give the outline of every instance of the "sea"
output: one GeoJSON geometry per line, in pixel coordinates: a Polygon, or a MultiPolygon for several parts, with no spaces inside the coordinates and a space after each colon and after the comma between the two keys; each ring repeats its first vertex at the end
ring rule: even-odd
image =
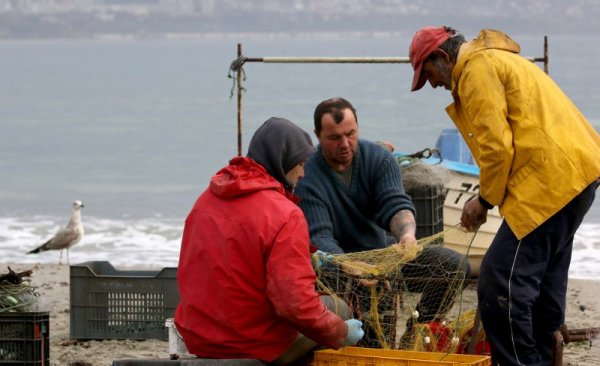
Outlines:
{"type": "MultiPolygon", "coordinates": [[[[391,141],[398,151],[415,152],[433,146],[442,129],[454,127],[443,108],[452,101],[448,91],[425,86],[421,91],[410,93],[412,70],[408,64],[281,64],[249,62],[244,65],[240,133],[238,138],[238,104],[229,68],[237,56],[238,44],[245,57],[255,58],[285,56],[337,56],[378,57],[407,56],[411,32],[348,34],[245,34],[204,37],[143,40],[115,39],[75,40],[4,40],[0,42],[0,259],[3,263],[58,263],[58,251],[29,255],[24,254],[44,242],[68,221],[73,200],[83,200],[84,239],[70,250],[70,264],[109,260],[114,266],[154,268],[177,266],[184,220],[197,197],[207,187],[210,177],[238,153],[238,143],[244,155],[253,131],[271,116],[285,117],[311,132],[314,107],[323,99],[342,95],[357,107],[361,138],[391,141]]],[[[549,35],[549,73],[599,132],[600,128],[600,70],[594,61],[600,59],[597,36],[549,35]]],[[[600,199],[595,202],[576,235],[570,277],[600,280],[600,199]]],[[[510,35],[521,44],[523,56],[543,57],[543,33],[532,35],[510,35]]]]}

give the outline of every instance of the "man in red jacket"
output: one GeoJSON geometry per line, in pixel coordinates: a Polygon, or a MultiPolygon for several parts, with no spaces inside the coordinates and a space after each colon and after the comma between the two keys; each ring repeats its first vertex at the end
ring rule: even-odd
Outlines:
{"type": "Polygon", "coordinates": [[[315,150],[308,134],[290,121],[279,118],[270,118],[256,131],[250,143],[247,157],[235,157],[211,179],[209,187],[200,196],[186,219],[182,241],[178,271],[180,301],[175,314],[175,323],[184,340],[189,352],[203,358],[254,359],[281,365],[289,363],[320,345],[332,348],[355,344],[364,334],[359,321],[354,319],[344,320],[350,317],[347,305],[330,301],[332,309],[340,309],[335,313],[327,308],[315,291],[315,276],[310,257],[310,243],[306,220],[292,192],[296,184],[304,175],[304,163],[315,150]]]}

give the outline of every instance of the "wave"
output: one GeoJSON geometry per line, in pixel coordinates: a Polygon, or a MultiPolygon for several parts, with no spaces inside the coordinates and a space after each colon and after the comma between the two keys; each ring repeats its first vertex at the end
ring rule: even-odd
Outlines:
{"type": "MultiPolygon", "coordinates": [[[[69,255],[71,264],[93,261],[110,261],[114,266],[152,268],[176,267],[178,262],[184,219],[156,217],[140,219],[111,219],[95,217],[84,217],[85,235],[81,242],[71,249],[69,255]]],[[[0,219],[0,256],[5,263],[58,263],[59,251],[44,252],[33,255],[25,255],[26,252],[40,245],[53,235],[65,222],[49,216],[35,216],[28,218],[6,217],[0,219]]],[[[597,264],[600,260],[600,224],[592,223],[583,223],[575,235],[569,278],[596,279],[600,278],[600,268],[597,264]]],[[[67,262],[63,253],[63,263],[67,262]]]]}

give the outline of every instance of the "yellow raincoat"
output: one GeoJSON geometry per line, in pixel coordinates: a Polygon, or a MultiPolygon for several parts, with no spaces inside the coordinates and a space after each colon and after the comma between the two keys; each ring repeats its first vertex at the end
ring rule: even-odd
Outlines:
{"type": "Polygon", "coordinates": [[[452,73],[452,94],[455,102],[445,108],[470,148],[480,168],[480,196],[491,204],[499,206],[501,213],[517,238],[521,239],[561,209],[585,188],[600,176],[600,136],[571,101],[539,67],[519,55],[520,46],[505,34],[494,30],[482,30],[476,39],[463,45],[452,73]]]}

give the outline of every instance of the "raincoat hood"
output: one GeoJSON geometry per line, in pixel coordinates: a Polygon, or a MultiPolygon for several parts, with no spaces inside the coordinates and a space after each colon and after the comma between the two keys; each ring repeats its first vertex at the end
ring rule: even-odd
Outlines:
{"type": "Polygon", "coordinates": [[[281,118],[273,117],[263,123],[254,134],[250,143],[247,156],[265,168],[268,174],[281,183],[287,190],[291,190],[291,185],[285,175],[297,165],[305,160],[317,150],[313,145],[309,134],[288,120],[281,118]]]}
{"type": "Polygon", "coordinates": [[[491,29],[482,29],[479,33],[477,38],[469,42],[464,43],[461,48],[457,63],[454,68],[452,74],[452,86],[453,94],[456,89],[454,83],[454,82],[459,79],[464,67],[470,58],[471,55],[482,50],[495,49],[518,54],[521,50],[519,44],[503,32],[491,29]]]}
{"type": "Polygon", "coordinates": [[[259,165],[251,159],[243,157],[236,157],[230,160],[229,165],[223,168],[214,175],[211,179],[209,187],[214,194],[220,197],[227,198],[231,198],[244,195],[266,189],[273,189],[285,194],[282,184],[269,175],[263,166],[259,165]]]}

